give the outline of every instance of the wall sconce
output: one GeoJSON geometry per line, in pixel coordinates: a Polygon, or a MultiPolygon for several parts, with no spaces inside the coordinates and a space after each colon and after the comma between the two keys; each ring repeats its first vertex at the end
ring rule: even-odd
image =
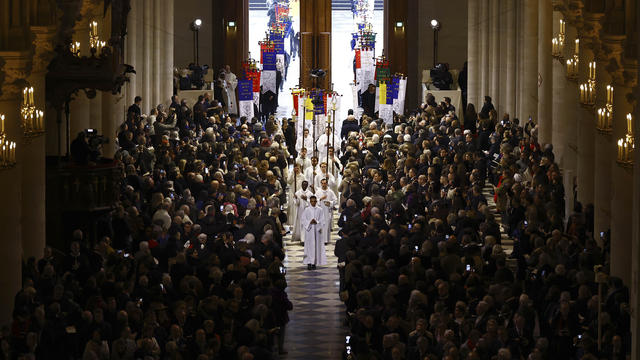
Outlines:
{"type": "Polygon", "coordinates": [[[70,49],[71,53],[75,56],[80,56],[80,42],[76,41],[77,42],[72,42],[70,45],[70,49]]]}
{"type": "Polygon", "coordinates": [[[235,30],[236,26],[236,22],[234,21],[228,21],[227,26],[227,27],[232,28],[234,28],[235,30]]]}
{"type": "Polygon", "coordinates": [[[572,81],[576,81],[578,78],[578,74],[579,58],[575,55],[571,58],[566,61],[566,64],[567,78],[572,81]]]}
{"type": "Polygon", "coordinates": [[[618,146],[617,158],[617,162],[620,166],[629,168],[633,166],[633,155],[635,148],[633,130],[633,117],[631,113],[626,115],[627,125],[627,132],[624,137],[619,139],[617,144],[618,146]]]}
{"type": "Polygon", "coordinates": [[[595,87],[593,82],[589,81],[586,83],[580,84],[579,88],[580,94],[580,102],[583,106],[588,107],[592,107],[595,103],[595,87]]]}
{"type": "Polygon", "coordinates": [[[565,38],[565,22],[561,18],[560,22],[560,26],[558,35],[552,39],[552,56],[560,61],[563,57],[563,54],[565,38]]]}
{"type": "Polygon", "coordinates": [[[395,27],[398,28],[404,28],[404,23],[402,21],[398,21],[397,23],[396,21],[395,27]]]}
{"type": "Polygon", "coordinates": [[[596,128],[599,132],[607,134],[612,131],[613,109],[613,100],[614,88],[610,85],[606,85],[606,103],[604,107],[598,109],[596,115],[596,128]]]}
{"type": "Polygon", "coordinates": [[[34,87],[28,87],[23,89],[23,100],[20,111],[22,119],[21,125],[25,137],[36,137],[44,134],[44,112],[40,110],[36,109],[34,99],[34,87]]]}
{"type": "Polygon", "coordinates": [[[0,115],[0,170],[6,170],[11,168],[16,165],[16,143],[8,140],[6,135],[5,128],[5,115],[0,115]]]}

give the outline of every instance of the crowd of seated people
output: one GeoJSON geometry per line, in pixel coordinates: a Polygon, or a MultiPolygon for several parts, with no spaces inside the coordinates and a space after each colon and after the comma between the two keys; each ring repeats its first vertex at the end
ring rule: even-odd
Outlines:
{"type": "Polygon", "coordinates": [[[532,121],[522,124],[506,115],[500,120],[488,99],[479,115],[470,103],[463,122],[448,103],[437,104],[430,95],[424,107],[406,116],[396,116],[393,125],[386,127],[378,121],[365,115],[359,132],[346,131],[341,160],[345,167],[341,185],[340,238],[336,244],[335,253],[341,263],[341,298],[346,305],[350,330],[345,357],[352,359],[426,360],[431,359],[624,359],[630,350],[629,292],[619,279],[602,277],[609,264],[606,238],[599,244],[594,237],[592,213],[577,203],[565,226],[565,201],[562,177],[550,145],[541,148],[536,139],[537,128],[532,121]],[[487,185],[496,185],[494,209],[483,192],[487,185]],[[602,317],[598,322],[599,301],[602,305],[602,317]],[[598,285],[602,287],[602,298],[598,298],[598,285]],[[495,222],[498,213],[504,223],[495,222]],[[514,243],[503,241],[503,234],[514,243]]]}
{"type": "Polygon", "coordinates": [[[291,303],[287,298],[282,240],[286,218],[281,211],[283,186],[288,172],[287,160],[289,156],[282,131],[275,120],[269,119],[266,124],[227,115],[205,94],[192,110],[174,97],[169,108],[159,105],[147,114],[141,111],[142,99],[137,97],[118,133],[119,151],[114,155],[122,171],[119,204],[110,216],[106,228],[92,240],[79,230],[74,233],[68,253],[59,256],[48,247],[42,259],[32,259],[24,265],[23,287],[15,298],[14,322],[2,334],[0,357],[8,359],[272,359],[285,352],[283,341],[291,303]]]}

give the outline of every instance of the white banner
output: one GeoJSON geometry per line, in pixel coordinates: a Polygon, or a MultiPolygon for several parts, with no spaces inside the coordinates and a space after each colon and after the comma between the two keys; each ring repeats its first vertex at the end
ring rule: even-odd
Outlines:
{"type": "Polygon", "coordinates": [[[239,103],[239,107],[240,117],[244,116],[249,120],[254,117],[254,102],[249,100],[250,101],[240,101],[239,103]]]}
{"type": "Polygon", "coordinates": [[[393,123],[393,109],[392,105],[385,104],[381,104],[379,108],[379,115],[378,117],[383,120],[385,124],[390,125],[393,123]]]}
{"type": "Polygon", "coordinates": [[[255,105],[259,107],[260,103],[260,93],[258,92],[254,92],[253,95],[253,101],[255,105]]]}
{"type": "MultiPolygon", "coordinates": [[[[405,109],[405,103],[407,84],[407,78],[406,77],[400,79],[398,92],[398,103],[396,113],[401,114],[403,114],[405,109]]],[[[395,100],[394,102],[394,107],[395,105],[395,100]]]]}
{"type": "Polygon", "coordinates": [[[261,75],[261,79],[262,91],[264,93],[270,90],[275,94],[279,93],[278,92],[277,90],[276,77],[276,71],[263,71],[261,75]]]}

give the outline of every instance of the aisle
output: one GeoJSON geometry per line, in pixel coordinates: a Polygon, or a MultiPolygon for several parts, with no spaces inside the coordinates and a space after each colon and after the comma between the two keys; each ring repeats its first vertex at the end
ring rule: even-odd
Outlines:
{"type": "Polygon", "coordinates": [[[281,359],[294,360],[302,359],[309,360],[321,360],[341,359],[347,329],[341,325],[345,315],[345,308],[339,297],[339,276],[337,268],[337,258],[333,255],[335,242],[337,238],[337,226],[335,216],[331,241],[326,247],[328,264],[310,272],[302,263],[304,250],[301,243],[291,241],[289,236],[285,237],[284,243],[286,255],[285,264],[287,271],[286,277],[288,285],[287,291],[289,298],[293,304],[293,310],[289,314],[291,320],[287,327],[285,341],[285,348],[289,353],[281,359]]]}

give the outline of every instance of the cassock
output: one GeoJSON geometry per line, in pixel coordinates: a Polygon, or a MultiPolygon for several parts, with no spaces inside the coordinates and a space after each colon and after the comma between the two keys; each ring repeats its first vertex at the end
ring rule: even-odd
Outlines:
{"type": "Polygon", "coordinates": [[[318,168],[314,181],[314,189],[321,189],[321,180],[327,178],[327,174],[328,176],[328,188],[332,188],[337,185],[335,185],[335,178],[330,172],[329,174],[322,172],[322,168],[318,168]]]}
{"type": "Polygon", "coordinates": [[[312,166],[312,164],[310,158],[307,157],[303,158],[300,156],[299,155],[296,159],[296,164],[298,164],[301,168],[303,175],[304,173],[304,172],[307,168],[312,166]]]}
{"type": "Polygon", "coordinates": [[[328,219],[324,225],[323,230],[323,242],[328,243],[330,239],[331,224],[332,220],[333,208],[337,200],[335,193],[331,189],[327,188],[326,190],[321,188],[316,191],[316,196],[318,200],[318,203],[323,210],[325,219],[328,219]]]}
{"type": "Polygon", "coordinates": [[[304,235],[304,253],[303,264],[310,265],[326,265],[327,261],[325,251],[324,239],[326,228],[325,212],[318,206],[313,206],[309,205],[302,213],[301,222],[301,228],[304,235]],[[316,224],[311,224],[312,219],[316,221],[316,224]]]}
{"type": "Polygon", "coordinates": [[[303,145],[302,137],[298,138],[297,142],[296,143],[296,151],[299,152],[301,151],[302,147],[304,147],[307,149],[307,153],[310,154],[313,152],[313,138],[311,135],[307,135],[304,139],[304,143],[303,145]]]}
{"type": "MultiPolygon", "coordinates": [[[[321,170],[320,169],[320,165],[316,165],[315,167],[312,165],[305,170],[304,173],[305,180],[308,182],[309,186],[313,186],[314,184],[315,177],[316,177],[320,174],[321,170]]],[[[314,190],[320,188],[318,187],[319,188],[314,188],[314,190]]]]}
{"type": "Polygon", "coordinates": [[[294,194],[303,187],[301,185],[304,178],[302,174],[295,175],[295,170],[289,173],[287,177],[287,213],[288,217],[287,222],[289,225],[293,225],[295,221],[296,211],[296,206],[294,202],[294,194]]]}
{"type": "Polygon", "coordinates": [[[236,97],[236,89],[238,81],[236,75],[231,72],[226,72],[225,77],[226,85],[225,83],[225,88],[228,101],[227,100],[228,114],[238,114],[238,109],[236,97]]]}
{"type": "Polygon", "coordinates": [[[293,217],[293,227],[292,240],[297,241],[301,240],[304,241],[302,237],[303,231],[301,231],[301,220],[302,214],[307,207],[309,207],[309,199],[313,194],[309,187],[305,191],[300,187],[296,192],[295,196],[297,197],[292,202],[295,206],[295,214],[293,217]],[[303,200],[302,196],[307,197],[303,200]]]}
{"type": "Polygon", "coordinates": [[[333,139],[331,134],[327,135],[326,133],[322,133],[316,142],[316,144],[318,151],[318,157],[320,162],[326,161],[328,148],[327,147],[327,143],[331,148],[333,145],[335,153],[338,153],[338,151],[341,147],[340,137],[338,136],[335,137],[335,146],[334,144],[333,139]]]}

